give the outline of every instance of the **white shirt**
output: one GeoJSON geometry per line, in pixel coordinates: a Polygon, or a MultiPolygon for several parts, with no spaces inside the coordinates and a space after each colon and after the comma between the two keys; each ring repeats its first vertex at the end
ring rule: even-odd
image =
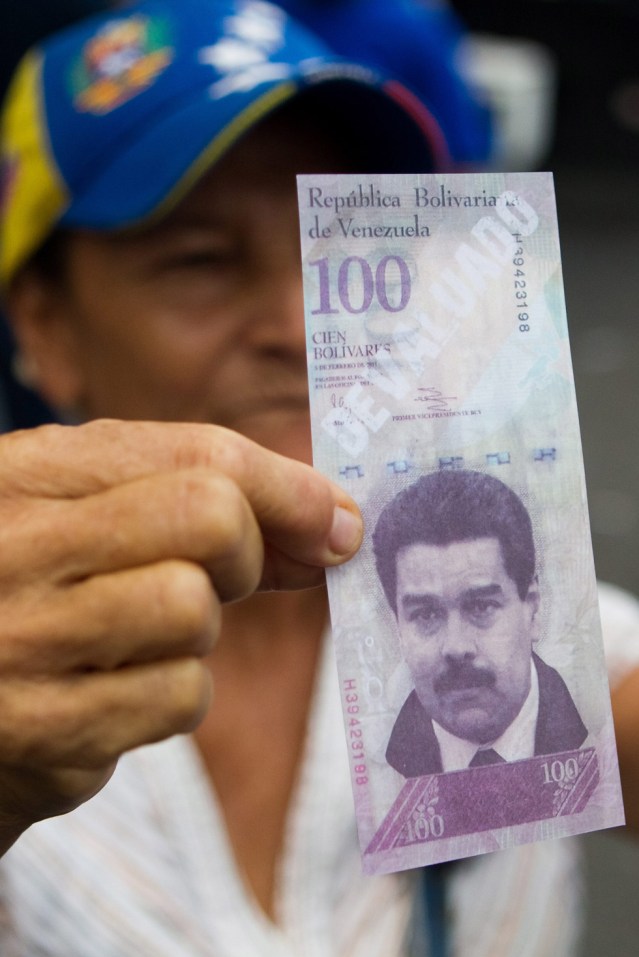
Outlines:
{"type": "MultiPolygon", "coordinates": [[[[98,796],[74,813],[33,826],[0,862],[0,952],[3,957],[414,957],[428,957],[424,947],[411,952],[408,942],[418,885],[415,872],[367,878],[361,872],[333,654],[329,645],[320,672],[300,776],[290,811],[277,885],[276,924],[267,919],[244,884],[232,856],[219,807],[194,745],[184,736],[134,752],[122,759],[112,781],[98,796]]],[[[579,930],[580,875],[577,840],[567,839],[536,844],[470,859],[455,867],[448,883],[454,957],[573,957],[579,930]]],[[[622,611],[613,592],[603,595],[604,632],[608,616],[626,633],[624,662],[639,662],[639,604],[626,598],[622,611]]]]}

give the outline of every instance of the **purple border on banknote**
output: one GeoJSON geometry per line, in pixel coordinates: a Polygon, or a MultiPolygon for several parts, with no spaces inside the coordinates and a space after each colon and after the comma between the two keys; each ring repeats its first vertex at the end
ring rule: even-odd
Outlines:
{"type": "Polygon", "coordinates": [[[447,838],[545,820],[550,818],[576,814],[584,810],[599,780],[598,760],[594,747],[510,763],[408,779],[364,853],[368,855],[416,844],[423,844],[447,838]]]}

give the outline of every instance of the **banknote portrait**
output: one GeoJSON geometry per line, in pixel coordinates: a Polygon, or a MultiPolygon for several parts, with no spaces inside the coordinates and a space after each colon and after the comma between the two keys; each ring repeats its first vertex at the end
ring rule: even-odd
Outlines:
{"type": "Polygon", "coordinates": [[[395,496],[382,510],[374,530],[373,545],[377,574],[396,620],[401,652],[410,670],[413,688],[396,718],[386,752],[387,762],[407,778],[558,753],[581,747],[588,733],[564,680],[535,650],[540,636],[540,591],[531,518],[524,504],[511,488],[491,475],[470,470],[443,470],[424,476],[395,496]]]}

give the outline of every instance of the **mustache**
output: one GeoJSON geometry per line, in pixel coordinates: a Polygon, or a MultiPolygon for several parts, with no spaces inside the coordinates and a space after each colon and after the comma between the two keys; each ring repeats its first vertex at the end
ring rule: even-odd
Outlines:
{"type": "Polygon", "coordinates": [[[479,688],[492,688],[495,684],[495,675],[490,671],[484,668],[480,668],[465,662],[450,664],[446,671],[434,681],[434,690],[438,693],[479,688]]]}

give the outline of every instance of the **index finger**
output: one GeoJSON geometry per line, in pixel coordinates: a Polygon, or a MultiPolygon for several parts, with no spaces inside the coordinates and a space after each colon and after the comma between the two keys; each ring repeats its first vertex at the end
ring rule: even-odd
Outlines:
{"type": "Polygon", "coordinates": [[[268,544],[300,564],[319,566],[335,565],[351,556],[358,548],[363,534],[358,507],[342,489],[306,465],[275,454],[233,431],[212,425],[100,420],[77,426],[46,426],[27,432],[13,433],[0,437],[0,497],[27,496],[43,498],[81,498],[152,474],[192,468],[211,468],[233,479],[246,497],[268,544]]]}

